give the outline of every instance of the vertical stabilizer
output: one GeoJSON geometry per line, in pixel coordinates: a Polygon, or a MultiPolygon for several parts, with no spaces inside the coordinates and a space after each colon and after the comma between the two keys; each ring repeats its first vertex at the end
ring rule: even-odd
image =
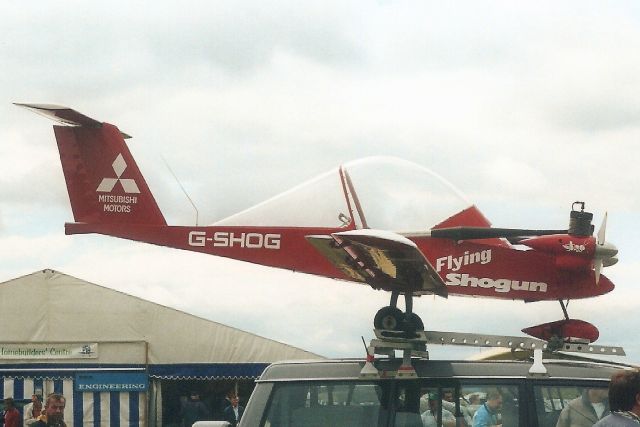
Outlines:
{"type": "Polygon", "coordinates": [[[64,124],[53,126],[75,222],[83,223],[167,225],[158,205],[123,139],[129,135],[124,134],[114,125],[99,122],[68,108],[50,105],[18,104],[64,124]]]}

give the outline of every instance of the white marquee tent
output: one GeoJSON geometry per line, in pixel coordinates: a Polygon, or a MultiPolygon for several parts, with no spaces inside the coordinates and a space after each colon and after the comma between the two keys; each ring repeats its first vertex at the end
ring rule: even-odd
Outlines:
{"type": "Polygon", "coordinates": [[[66,419],[68,425],[160,425],[161,379],[174,378],[210,379],[231,378],[255,378],[272,361],[287,359],[308,359],[321,357],[312,353],[91,283],[51,270],[44,270],[0,284],[0,313],[2,320],[0,343],[0,397],[29,398],[34,391],[45,395],[52,392],[63,392],[67,398],[66,419]]]}

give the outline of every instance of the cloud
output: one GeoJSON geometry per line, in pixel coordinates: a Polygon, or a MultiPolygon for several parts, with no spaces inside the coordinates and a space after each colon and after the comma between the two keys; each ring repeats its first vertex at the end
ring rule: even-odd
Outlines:
{"type": "MultiPolygon", "coordinates": [[[[6,159],[11,158],[29,159],[29,161],[7,162],[0,177],[0,198],[5,203],[30,204],[36,202],[42,207],[56,205],[63,208],[67,205],[64,182],[59,179],[61,170],[55,148],[51,147],[46,148],[28,143],[26,139],[29,132],[22,134],[16,129],[4,131],[0,130],[0,140],[6,142],[0,145],[0,156],[6,159]],[[29,198],[25,197],[25,192],[29,192],[29,198]],[[50,186],[54,182],[59,185],[50,186]]],[[[44,138],[51,140],[53,135],[49,134],[44,138]]]]}
{"type": "MultiPolygon", "coordinates": [[[[608,5],[592,2],[518,4],[501,2],[271,2],[268,6],[250,1],[210,3],[190,0],[153,6],[120,2],[99,5],[70,0],[32,5],[0,4],[0,86],[4,87],[0,109],[0,245],[0,272],[6,279],[47,267],[329,355],[361,355],[360,336],[370,334],[372,314],[388,302],[388,295],[360,286],[96,236],[63,237],[62,224],[72,219],[50,123],[13,106],[9,102],[50,102],[68,105],[94,118],[113,123],[135,137],[128,143],[167,218],[173,224],[194,224],[194,212],[159,156],[164,156],[200,210],[200,224],[210,223],[262,201],[349,160],[372,155],[390,155],[405,158],[432,169],[461,189],[498,226],[564,228],[571,202],[584,199],[599,223],[605,209],[610,213],[608,237],[621,248],[621,263],[609,270],[623,300],[600,299],[571,302],[571,312],[602,325],[603,339],[622,336],[602,308],[621,304],[632,313],[638,262],[636,225],[640,200],[632,195],[640,179],[637,166],[638,101],[633,95],[638,83],[639,14],[631,2],[608,5]],[[243,305],[228,304],[240,297],[243,305]]],[[[447,300],[420,298],[415,304],[429,328],[516,334],[523,327],[559,318],[557,303],[531,304],[461,298],[447,300]]]]}

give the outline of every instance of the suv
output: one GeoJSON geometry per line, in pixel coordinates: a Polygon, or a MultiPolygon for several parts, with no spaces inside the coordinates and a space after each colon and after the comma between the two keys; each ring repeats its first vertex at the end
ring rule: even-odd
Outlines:
{"type": "Polygon", "coordinates": [[[509,427],[562,427],[571,425],[570,418],[578,416],[584,418],[579,425],[590,425],[608,412],[607,393],[609,379],[616,370],[628,367],[607,363],[591,361],[545,360],[543,365],[529,361],[449,361],[412,359],[411,364],[416,371],[403,376],[403,359],[385,358],[376,361],[368,360],[336,360],[281,362],[270,365],[261,376],[249,401],[240,425],[266,427],[388,427],[421,427],[425,426],[470,427],[480,422],[473,417],[492,416],[492,423],[509,427]],[[535,365],[543,366],[542,371],[531,367],[535,365]]]}

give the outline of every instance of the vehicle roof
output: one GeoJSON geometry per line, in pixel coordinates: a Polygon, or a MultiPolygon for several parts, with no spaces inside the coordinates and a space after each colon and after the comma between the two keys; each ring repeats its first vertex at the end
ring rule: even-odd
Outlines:
{"type": "MultiPolygon", "coordinates": [[[[500,378],[534,378],[528,373],[532,365],[532,361],[458,361],[414,359],[413,366],[419,378],[447,379],[500,378]]],[[[334,360],[290,361],[274,363],[264,371],[258,382],[294,381],[299,380],[367,380],[360,376],[360,372],[366,361],[359,359],[341,359],[334,360]]],[[[628,366],[592,361],[545,360],[544,365],[548,372],[545,376],[536,375],[535,378],[546,379],[565,379],[608,380],[616,370],[627,368],[628,366]]],[[[382,359],[375,362],[376,368],[380,371],[396,371],[401,365],[401,359],[382,359]]]]}

